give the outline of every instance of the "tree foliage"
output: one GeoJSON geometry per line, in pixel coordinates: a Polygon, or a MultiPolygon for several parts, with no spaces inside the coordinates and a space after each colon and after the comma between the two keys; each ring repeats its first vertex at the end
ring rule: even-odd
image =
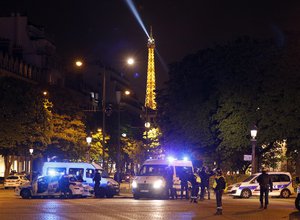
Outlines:
{"type": "Polygon", "coordinates": [[[243,161],[243,154],[251,154],[250,139],[250,128],[254,123],[258,128],[258,145],[266,144],[272,146],[277,141],[287,139],[288,151],[299,150],[299,142],[297,135],[300,129],[299,100],[299,87],[300,83],[299,64],[300,53],[298,44],[293,43],[293,47],[288,44],[284,47],[278,47],[270,40],[255,40],[245,37],[223,45],[218,45],[209,49],[202,50],[195,54],[187,56],[180,62],[170,65],[170,78],[165,89],[159,92],[158,99],[159,123],[164,135],[164,141],[169,150],[182,150],[185,146],[194,151],[209,156],[210,160],[215,160],[227,165],[228,169],[244,170],[249,164],[243,161]]]}
{"type": "Polygon", "coordinates": [[[44,146],[48,144],[50,139],[49,134],[49,123],[47,111],[44,107],[43,98],[40,91],[35,85],[11,78],[2,77],[0,80],[0,122],[0,154],[5,158],[5,177],[8,173],[14,156],[28,154],[28,149],[33,147],[40,152],[44,149],[44,146]]]}

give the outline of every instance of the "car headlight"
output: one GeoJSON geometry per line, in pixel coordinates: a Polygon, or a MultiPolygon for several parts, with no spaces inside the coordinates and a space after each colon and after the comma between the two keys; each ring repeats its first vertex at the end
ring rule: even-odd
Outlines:
{"type": "Polygon", "coordinates": [[[134,179],[132,183],[132,188],[137,188],[137,183],[134,179]]]}
{"type": "Polygon", "coordinates": [[[160,180],[155,181],[153,185],[153,188],[158,189],[162,187],[163,185],[163,180],[160,179],[160,180]]]}

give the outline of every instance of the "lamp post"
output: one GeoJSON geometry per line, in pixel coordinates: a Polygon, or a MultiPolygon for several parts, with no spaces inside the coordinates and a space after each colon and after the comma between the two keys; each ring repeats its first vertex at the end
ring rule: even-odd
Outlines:
{"type": "Polygon", "coordinates": [[[257,127],[255,126],[254,125],[250,132],[251,134],[252,152],[252,171],[251,169],[252,174],[256,173],[257,172],[256,165],[256,155],[255,151],[256,149],[256,145],[257,127]]]}
{"type": "MultiPolygon", "coordinates": [[[[95,62],[99,67],[103,69],[102,89],[102,132],[103,136],[102,141],[102,159],[103,163],[102,164],[103,168],[105,168],[105,148],[106,142],[105,144],[106,128],[106,75],[107,69],[105,64],[102,63],[104,62],[95,62]]],[[[127,65],[131,66],[134,65],[135,61],[134,58],[128,58],[127,61],[127,65]]],[[[81,67],[84,65],[83,61],[79,60],[78,60],[74,62],[77,67],[81,67]]],[[[130,91],[126,90],[128,91],[125,91],[125,94],[128,95],[130,94],[130,91]]]]}
{"type": "Polygon", "coordinates": [[[121,154],[120,149],[121,151],[120,146],[120,107],[121,95],[121,91],[116,91],[116,97],[118,113],[118,117],[117,122],[118,120],[117,135],[117,181],[120,182],[120,175],[121,169],[120,169],[121,167],[120,161],[121,163],[120,158],[121,154]]]}
{"type": "Polygon", "coordinates": [[[86,140],[88,144],[88,147],[87,158],[86,158],[89,163],[90,159],[90,145],[92,141],[92,137],[88,136],[87,138],[86,136],[86,140]]]}
{"type": "MultiPolygon", "coordinates": [[[[102,88],[102,135],[103,133],[102,142],[102,167],[105,168],[105,144],[106,126],[106,66],[102,63],[96,62],[96,66],[97,65],[105,71],[103,71],[102,88]]],[[[83,61],[79,60],[75,61],[75,63],[76,66],[81,68],[83,65],[83,61]]]]}
{"type": "MultiPolygon", "coordinates": [[[[150,127],[151,127],[151,123],[148,121],[146,121],[144,125],[145,126],[146,136],[146,142],[147,152],[149,152],[150,151],[149,146],[149,139],[148,135],[150,127]]],[[[148,153],[149,155],[150,157],[150,153],[148,153]]]]}
{"type": "MultiPolygon", "coordinates": [[[[118,116],[117,117],[118,124],[117,129],[117,181],[120,182],[121,164],[121,154],[120,137],[121,139],[120,130],[120,107],[122,95],[121,91],[116,91],[116,95],[117,111],[118,116]]],[[[127,90],[123,93],[127,96],[130,95],[130,91],[128,90],[127,90]]],[[[125,136],[126,138],[126,134],[122,134],[123,138],[125,136]]]]}
{"type": "Polygon", "coordinates": [[[34,149],[32,148],[29,149],[30,157],[30,183],[32,183],[33,171],[33,153],[34,149]]]}
{"type": "Polygon", "coordinates": [[[102,95],[102,135],[103,133],[102,142],[102,167],[105,168],[105,144],[106,126],[106,71],[104,67],[103,78],[103,83],[102,90],[103,88],[102,95]]]}

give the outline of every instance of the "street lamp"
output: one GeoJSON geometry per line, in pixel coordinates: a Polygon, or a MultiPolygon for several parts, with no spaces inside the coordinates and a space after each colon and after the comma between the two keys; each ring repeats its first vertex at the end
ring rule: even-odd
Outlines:
{"type": "Polygon", "coordinates": [[[32,182],[33,172],[33,157],[32,159],[34,149],[32,148],[29,149],[30,157],[30,184],[32,182]]]}
{"type": "Polygon", "coordinates": [[[252,174],[256,173],[257,169],[256,171],[256,159],[255,155],[256,157],[255,151],[256,147],[256,143],[257,139],[256,141],[257,131],[257,127],[254,125],[250,132],[251,134],[252,152],[252,174]]]}
{"type": "MultiPolygon", "coordinates": [[[[106,127],[106,66],[101,63],[100,65],[97,61],[97,63],[101,69],[102,67],[104,71],[103,70],[102,88],[102,136],[103,134],[102,141],[102,167],[105,168],[105,145],[106,127]]],[[[81,67],[83,66],[83,62],[81,60],[78,60],[74,62],[77,67],[81,67]]]]}
{"type": "Polygon", "coordinates": [[[127,61],[128,66],[129,65],[133,65],[135,61],[133,58],[128,58],[127,61]]]}
{"type": "Polygon", "coordinates": [[[90,159],[90,145],[92,141],[92,137],[88,136],[87,138],[86,136],[86,142],[88,143],[88,147],[87,158],[86,158],[89,163],[90,159]]]}
{"type": "Polygon", "coordinates": [[[121,152],[120,145],[120,109],[121,95],[121,91],[116,91],[116,97],[118,113],[118,117],[117,121],[118,119],[117,136],[117,181],[120,182],[120,175],[121,169],[120,158],[121,154],[120,150],[121,152]]]}

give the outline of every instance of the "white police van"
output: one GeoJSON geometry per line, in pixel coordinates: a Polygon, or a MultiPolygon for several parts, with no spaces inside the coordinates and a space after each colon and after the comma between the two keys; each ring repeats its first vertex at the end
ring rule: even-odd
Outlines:
{"type": "Polygon", "coordinates": [[[143,164],[140,170],[133,180],[132,185],[132,190],[134,198],[138,199],[142,197],[153,197],[168,198],[168,191],[165,178],[167,169],[170,168],[173,174],[173,179],[174,187],[178,192],[180,189],[180,183],[179,174],[184,171],[184,172],[193,173],[193,166],[191,161],[187,160],[177,160],[147,159],[143,164]]]}
{"type": "MultiPolygon", "coordinates": [[[[253,195],[253,196],[261,194],[260,193],[260,188],[258,183],[257,180],[258,176],[262,173],[256,173],[243,180],[242,182],[236,183],[227,187],[227,193],[232,196],[236,197],[249,198],[253,195]]],[[[279,196],[283,198],[288,198],[294,191],[292,184],[292,178],[290,173],[288,172],[267,172],[270,176],[273,184],[273,188],[272,192],[269,192],[269,196],[279,196]]]]}
{"type": "Polygon", "coordinates": [[[45,162],[43,166],[43,175],[45,176],[52,175],[50,176],[69,174],[75,175],[77,179],[82,179],[83,183],[93,187],[94,185],[93,179],[96,172],[100,172],[101,176],[100,188],[103,193],[100,197],[104,197],[111,198],[115,195],[119,194],[119,183],[109,177],[108,173],[102,169],[99,165],[95,163],[75,162],[45,162]]]}

